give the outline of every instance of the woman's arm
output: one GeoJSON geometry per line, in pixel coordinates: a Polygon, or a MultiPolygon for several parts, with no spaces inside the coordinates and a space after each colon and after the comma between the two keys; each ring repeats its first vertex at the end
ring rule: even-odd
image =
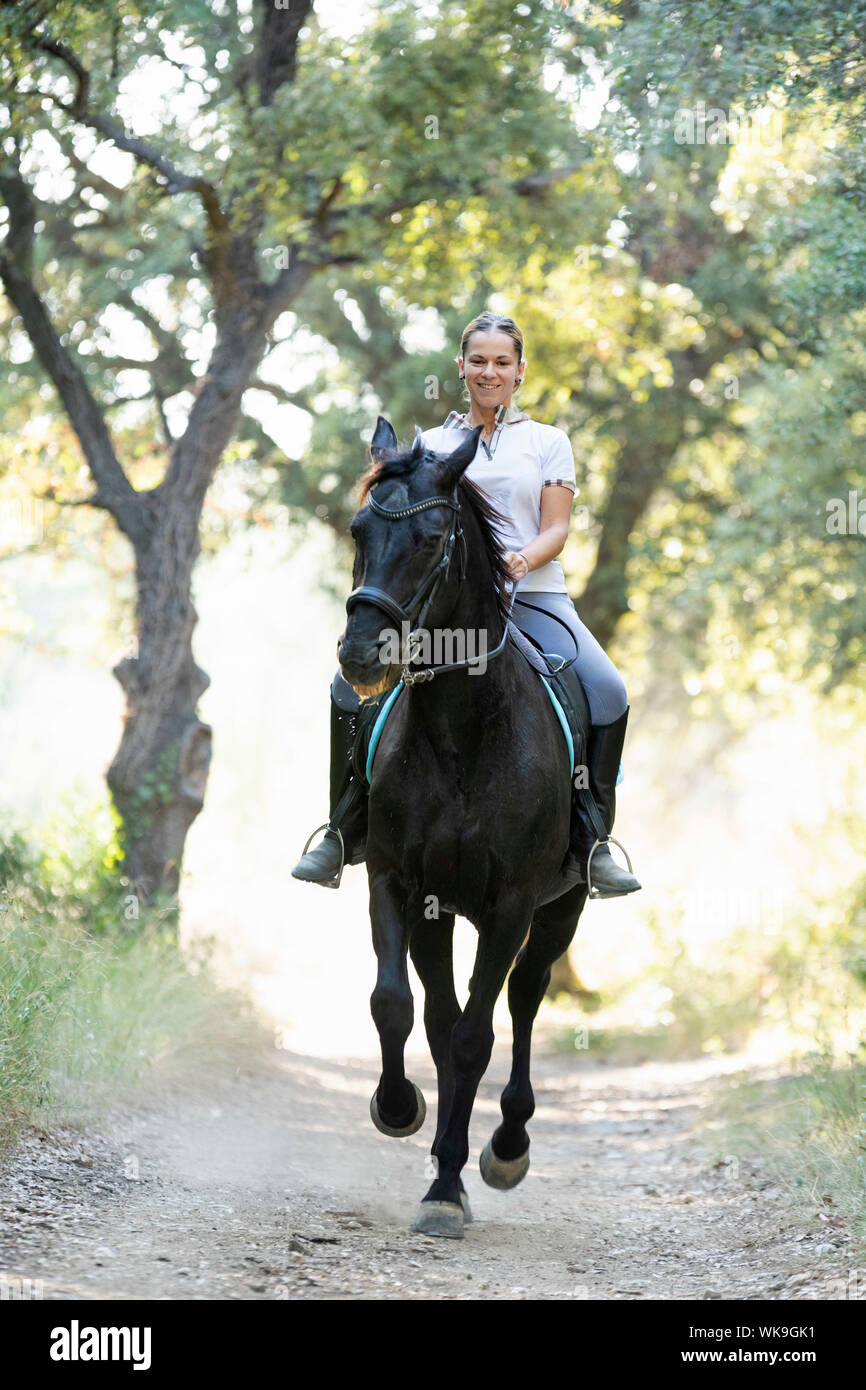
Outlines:
{"type": "Polygon", "coordinates": [[[519,552],[507,552],[506,559],[511,567],[515,580],[521,579],[531,570],[539,568],[560,554],[568,537],[571,508],[574,494],[569,486],[544,486],[541,491],[540,524],[539,534],[519,552]]]}

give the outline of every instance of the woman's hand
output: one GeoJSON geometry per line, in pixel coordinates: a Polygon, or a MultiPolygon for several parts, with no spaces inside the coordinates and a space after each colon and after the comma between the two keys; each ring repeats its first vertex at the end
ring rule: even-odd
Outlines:
{"type": "Polygon", "coordinates": [[[524,578],[529,571],[529,564],[525,556],[522,552],[506,552],[504,558],[509,568],[512,577],[516,582],[524,578]]]}

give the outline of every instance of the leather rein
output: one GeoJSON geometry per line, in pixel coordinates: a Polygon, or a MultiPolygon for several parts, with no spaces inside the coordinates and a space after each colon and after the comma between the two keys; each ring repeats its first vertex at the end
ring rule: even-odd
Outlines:
{"type": "MultiPolygon", "coordinates": [[[[408,645],[409,653],[402,667],[402,679],[407,686],[432,680],[436,675],[458,670],[477,663],[477,657],[442,665],[412,670],[409,664],[416,658],[424,633],[424,621],[441,583],[449,571],[455,545],[460,549],[459,581],[465,580],[467,560],[465,535],[459,523],[461,507],[456,482],[451,497],[435,496],[401,509],[388,509],[378,503],[372,493],[368,494],[368,502],[374,512],[392,521],[410,517],[423,510],[436,506],[446,506],[452,510],[451,526],[444,543],[441,557],[405,606],[401,605],[382,589],[365,585],[355,588],[346,599],[347,615],[360,603],[369,602],[380,608],[399,624],[409,625],[408,645]],[[417,616],[413,622],[412,611],[418,605],[417,616]]],[[[504,647],[508,636],[506,624],[501,641],[496,648],[486,654],[487,661],[500,654],[504,647]]]]}

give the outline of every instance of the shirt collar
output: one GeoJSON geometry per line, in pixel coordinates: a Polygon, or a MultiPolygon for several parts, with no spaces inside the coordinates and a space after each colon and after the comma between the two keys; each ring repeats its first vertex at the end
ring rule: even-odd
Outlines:
{"type": "MultiPolygon", "coordinates": [[[[497,409],[494,428],[498,429],[506,424],[510,424],[529,419],[529,415],[513,404],[506,406],[502,404],[497,409]]],[[[452,410],[444,423],[444,427],[458,426],[467,429],[475,428],[468,423],[468,412],[462,414],[452,410]]]]}

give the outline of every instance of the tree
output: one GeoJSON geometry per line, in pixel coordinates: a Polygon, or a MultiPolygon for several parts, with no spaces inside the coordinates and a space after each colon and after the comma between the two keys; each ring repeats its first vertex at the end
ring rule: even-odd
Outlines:
{"type": "Polygon", "coordinates": [[[48,378],[72,424],[94,485],[85,501],[109,514],[133,547],[136,577],[137,651],[115,667],[128,705],[123,735],[107,779],[123,824],[124,870],[141,895],[176,891],[186,834],[204,801],[212,734],[196,714],[208,678],[194,660],[191,584],[204,497],[241,417],[243,398],[287,314],[316,276],[400,254],[403,219],[425,211],[444,227],[495,191],[510,221],[543,223],[560,185],[566,210],[574,206],[568,113],[543,84],[546,29],[537,16],[516,14],[504,3],[450,7],[423,24],[412,6],[387,6],[357,42],[339,45],[317,25],[310,0],[245,5],[194,0],[0,6],[2,96],[7,118],[0,192],[6,206],[0,277],[14,313],[6,332],[26,331],[34,359],[17,373],[16,396],[48,378]],[[156,482],[123,453],[133,401],[145,407],[163,469],[156,482]],[[172,69],[182,77],[143,119],[130,102],[145,78],[159,84],[172,69]],[[140,355],[118,346],[117,315],[145,344],[140,355]],[[470,107],[481,61],[484,70],[484,110],[470,107]],[[450,133],[448,141],[427,138],[431,121],[450,133]],[[107,147],[129,156],[107,166],[107,147]],[[531,93],[531,111],[516,111],[524,92],[531,93]],[[110,430],[107,415],[120,404],[119,423],[110,430]]]}
{"type": "MultiPolygon", "coordinates": [[[[528,329],[533,355],[523,400],[575,438],[594,559],[568,554],[581,614],[606,645],[626,615],[697,651],[717,611],[735,607],[752,551],[772,534],[763,523],[788,485],[784,469],[762,466],[796,442],[756,428],[753,408],[793,372],[819,373],[822,356],[835,354],[849,386],[825,418],[832,436],[847,440],[860,359],[853,349],[863,297],[862,66],[842,12],[827,4],[600,3],[579,10],[482,0],[381,6],[355,39],[336,41],[301,0],[284,10],[262,0],[97,0],[62,3],[0,4],[0,98],[7,116],[1,173],[0,273],[12,310],[0,327],[14,370],[1,388],[8,419],[19,420],[50,381],[76,434],[95,486],[89,501],[109,514],[133,547],[137,584],[138,650],[118,667],[129,713],[109,783],[123,819],[127,871],[145,892],[176,886],[185,833],[203,801],[211,739],[195,710],[206,679],[193,659],[190,587],[204,497],[221,459],[240,438],[271,463],[277,456],[251,405],[250,386],[311,411],[314,431],[307,456],[282,462],[282,497],[344,531],[367,430],[380,407],[399,421],[433,424],[460,398],[451,359],[461,324],[497,293],[528,329]],[[750,162],[730,140],[676,139],[679,112],[700,102],[734,116],[775,101],[788,113],[781,155],[750,162]],[[333,345],[339,362],[309,385],[275,378],[271,361],[300,328],[333,345]],[[410,346],[410,329],[424,310],[441,326],[444,345],[410,346]],[[584,91],[602,94],[597,124],[576,119],[584,91]],[[753,499],[758,524],[747,534],[741,522],[753,499]],[[721,566],[702,594],[713,552],[721,566]]],[[[857,581],[853,545],[834,548],[835,593],[857,581]]],[[[826,610],[788,589],[791,613],[825,632],[826,610]]],[[[835,679],[863,650],[854,621],[835,679]]],[[[828,454],[822,474],[802,472],[804,487],[824,486],[833,468],[828,454]]],[[[59,468],[53,495],[79,502],[59,468]]]]}
{"type": "MultiPolygon", "coordinates": [[[[746,399],[765,400],[768,374],[816,369],[821,352],[858,327],[846,315],[862,301],[866,283],[858,72],[844,23],[835,9],[787,4],[727,7],[610,3],[551,15],[556,59],[571,81],[610,89],[580,173],[584,194],[579,223],[527,250],[518,275],[512,273],[507,220],[493,203],[474,218],[475,238],[441,241],[439,226],[408,228],[409,252],[342,275],[342,304],[321,280],[301,295],[305,322],[339,351],[343,378],[358,400],[373,392],[399,422],[437,423],[461,399],[451,361],[463,321],[492,294],[528,329],[531,363],[522,399],[535,413],[564,427],[576,442],[581,487],[590,515],[578,539],[595,547],[590,567],[570,548],[572,593],[596,636],[607,647],[630,610],[661,621],[695,660],[712,615],[705,556],[725,552],[724,536],[739,524],[751,470],[743,463],[758,445],[746,399]],[[407,352],[401,341],[413,310],[436,309],[447,346],[407,352]],[[669,598],[663,614],[644,605],[646,581],[669,598]],[[470,310],[459,290],[474,285],[470,310]],[[691,132],[678,127],[691,114],[691,132]]],[[[351,507],[361,409],[334,401],[314,418],[312,448],[284,467],[283,498],[344,531],[351,507]]],[[[731,598],[739,582],[731,566],[722,588],[731,598]]]]}

